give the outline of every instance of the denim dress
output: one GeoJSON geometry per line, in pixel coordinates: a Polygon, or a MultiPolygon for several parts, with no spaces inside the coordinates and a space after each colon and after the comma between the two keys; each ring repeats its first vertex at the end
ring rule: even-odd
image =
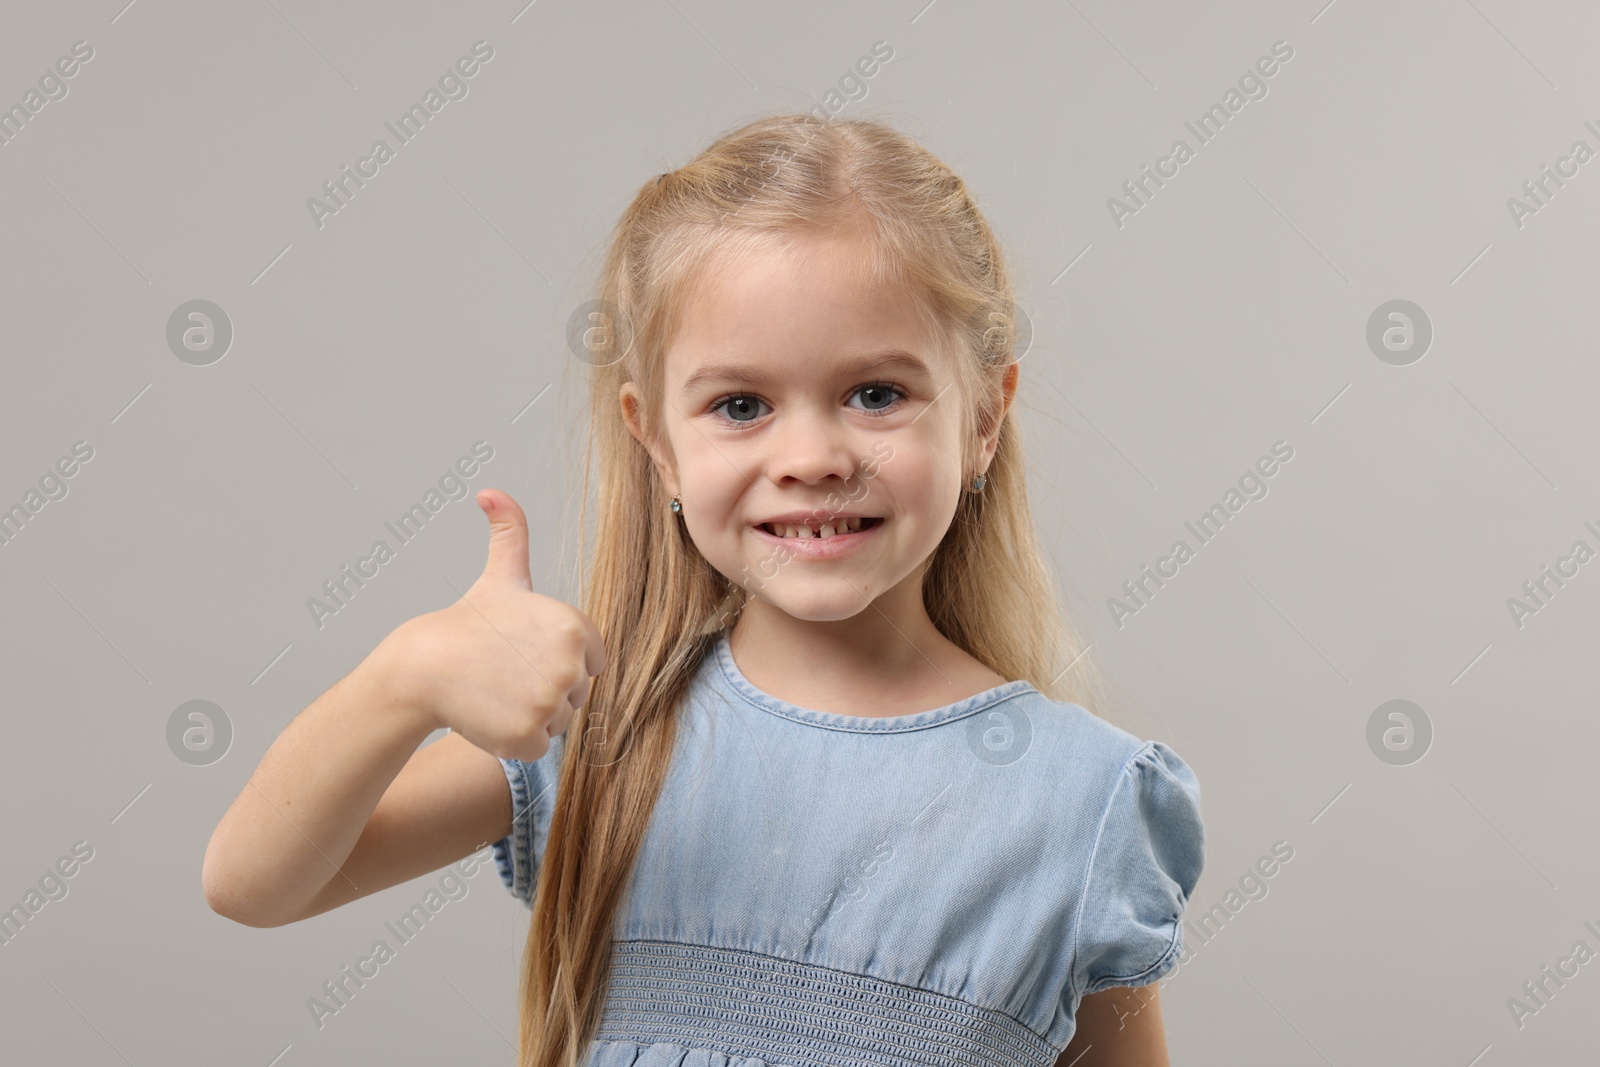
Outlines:
{"type": "MultiPolygon", "coordinates": [[[[1052,701],[1026,680],[1014,680],[933,711],[879,718],[827,713],[790,704],[759,690],[738,671],[724,631],[700,663],[679,715],[677,746],[616,918],[609,985],[598,1030],[583,1062],[592,1067],[843,1067],[849,1065],[1051,1067],[1073,1036],[1079,999],[1110,987],[1151,984],[1176,967],[1182,947],[1182,913],[1204,865],[1204,840],[1196,775],[1170,747],[1142,740],[1075,704],[1052,701]]],[[[511,893],[529,905],[548,833],[566,734],[537,762],[502,760],[513,800],[514,830],[492,846],[499,874],[511,893]]]]}

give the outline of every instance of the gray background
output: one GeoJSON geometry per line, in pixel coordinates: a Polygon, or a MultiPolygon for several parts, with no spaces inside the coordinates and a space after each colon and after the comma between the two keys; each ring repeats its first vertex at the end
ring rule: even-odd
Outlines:
{"type": "MultiPolygon", "coordinates": [[[[96,54],[0,153],[5,211],[0,506],[10,508],[79,439],[95,456],[0,554],[8,742],[0,759],[0,904],[9,909],[79,839],[95,854],[0,956],[7,1063],[511,1063],[525,913],[488,868],[320,1031],[305,1002],[438,882],[436,873],[287,929],[249,929],[213,915],[201,897],[200,864],[211,831],[283,726],[405,618],[444,606],[482,570],[488,525],[469,497],[453,503],[320,630],[305,603],[480,438],[496,450],[479,477],[558,525],[580,481],[583,369],[564,351],[567,315],[585,298],[608,230],[639,184],[760,113],[813,106],[880,39],[895,55],[841,113],[895,121],[965,176],[1007,245],[1037,338],[1024,363],[1020,402],[1037,511],[1067,607],[1135,713],[1128,728],[1170,742],[1200,774],[1208,829],[1208,863],[1189,914],[1213,908],[1280,839],[1295,855],[1163,989],[1175,1063],[1501,1065],[1595,1063],[1600,963],[1589,963],[1519,1030],[1505,1002],[1600,923],[1600,867],[1593,842],[1594,659],[1600,563],[1591,563],[1518,628],[1506,601],[1600,522],[1594,455],[1596,160],[1518,227],[1505,202],[1600,120],[1594,12],[1574,2],[1118,4],[733,3],[350,5],[117,1],[10,8],[0,43],[0,104],[11,106],[79,39],[96,54]],[[481,38],[496,51],[456,99],[319,230],[305,204],[481,38]],[[1295,457],[1139,614],[1116,627],[1105,604],[1281,439],[1295,457]],[[1105,203],[1135,177],[1281,39],[1295,52],[1220,134],[1119,229],[1105,203]],[[168,315],[193,298],[220,304],[236,332],[226,357],[203,368],[178,360],[165,341],[168,315]],[[1417,302],[1436,331],[1422,360],[1394,367],[1367,347],[1367,318],[1392,298],[1417,302]],[[1368,749],[1368,717],[1397,697],[1420,705],[1435,731],[1426,759],[1395,767],[1368,749]],[[235,730],[222,760],[192,767],[168,750],[168,718],[189,699],[215,701],[235,730]]],[[[533,531],[535,588],[572,600],[556,528],[533,531]]]]}

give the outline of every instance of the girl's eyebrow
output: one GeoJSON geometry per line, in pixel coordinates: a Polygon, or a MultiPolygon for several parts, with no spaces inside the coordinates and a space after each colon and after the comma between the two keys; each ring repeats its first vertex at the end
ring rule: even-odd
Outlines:
{"type": "MultiPolygon", "coordinates": [[[[761,387],[771,384],[776,376],[771,366],[714,362],[703,365],[688,376],[680,389],[686,396],[709,383],[733,382],[761,387]]],[[[926,363],[918,357],[904,350],[894,349],[861,357],[841,365],[838,372],[842,376],[853,376],[876,370],[898,370],[926,375],[931,373],[926,363]]]]}

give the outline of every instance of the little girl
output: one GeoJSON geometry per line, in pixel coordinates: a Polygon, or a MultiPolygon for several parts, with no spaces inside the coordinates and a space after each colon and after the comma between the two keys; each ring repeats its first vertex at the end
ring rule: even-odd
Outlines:
{"type": "MultiPolygon", "coordinates": [[[[1012,286],[998,243],[962,180],[916,143],[880,122],[794,115],[755,120],[639,190],[613,234],[584,355],[592,370],[591,430],[600,443],[598,539],[580,610],[531,590],[526,515],[504,492],[478,493],[492,530],[485,572],[456,604],[405,622],[285,729],[216,830],[205,857],[204,891],[216,912],[256,927],[297,921],[440,868],[490,843],[502,880],[533,909],[521,979],[519,1067],[837,1067],[854,1064],[1154,1067],[1168,1063],[1155,983],[1179,962],[1182,912],[1204,866],[1197,777],[1168,745],[1140,739],[1085,709],[1093,685],[1078,639],[1059,614],[1025,494],[1025,463],[1011,406],[1018,385],[1012,286]]],[[[533,534],[548,545],[553,523],[538,514],[533,534]]]]}

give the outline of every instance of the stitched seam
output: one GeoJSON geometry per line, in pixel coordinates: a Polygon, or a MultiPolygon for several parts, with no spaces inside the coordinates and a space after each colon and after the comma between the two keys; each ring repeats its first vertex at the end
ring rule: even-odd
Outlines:
{"type": "Polygon", "coordinates": [[[1078,985],[1079,955],[1078,942],[1085,915],[1089,908],[1088,892],[1106,824],[1117,796],[1123,785],[1130,778],[1129,771],[1135,762],[1148,752],[1153,752],[1154,741],[1147,741],[1127,759],[1119,772],[1117,782],[1113,788],[1098,823],[1094,844],[1078,895],[1080,903],[1072,934],[1069,967],[1069,983],[1079,999],[1087,991],[1078,985]]]}
{"type": "MultiPolygon", "coordinates": [[[[817,723],[809,719],[793,716],[781,710],[767,706],[735,686],[735,691],[740,698],[756,709],[799,724],[834,730],[840,732],[874,734],[904,733],[927,729],[959,721],[1002,702],[1023,696],[1033,691],[1030,683],[1023,679],[1018,681],[1029,687],[1006,693],[1000,693],[966,711],[924,724],[894,727],[849,726],[817,723]]],[[[859,716],[847,716],[844,718],[863,718],[859,716]]]]}
{"type": "MultiPolygon", "coordinates": [[[[730,664],[723,659],[718,648],[714,646],[712,652],[728,689],[753,708],[800,724],[845,732],[875,734],[911,732],[961,720],[1004,701],[1037,692],[1037,687],[1026,679],[1017,679],[1001,685],[988,699],[964,711],[922,724],[893,727],[862,725],[849,725],[815,722],[808,718],[798,717],[769,705],[749,690],[754,688],[748,681],[736,675],[730,664]]],[[[860,719],[864,716],[839,716],[844,719],[860,719]]],[[[911,717],[928,713],[912,713],[911,717]]]]}
{"type": "Polygon", "coordinates": [[[1143,970],[1130,975],[1108,976],[1098,983],[1098,988],[1086,989],[1085,994],[1101,991],[1114,985],[1123,983],[1144,984],[1139,980],[1161,969],[1171,958],[1177,949],[1181,934],[1181,915],[1174,919],[1174,933],[1167,947],[1155,963],[1143,970]]]}
{"type": "Polygon", "coordinates": [[[492,846],[497,872],[508,891],[514,892],[515,860],[515,817],[516,805],[515,792],[516,788],[512,775],[513,770],[507,761],[502,759],[499,764],[507,780],[512,802],[513,822],[511,831],[505,836],[495,841],[492,846]]]}
{"type": "Polygon", "coordinates": [[[532,839],[534,831],[534,806],[527,765],[519,760],[502,760],[502,766],[510,783],[513,809],[513,824],[511,834],[512,882],[510,886],[512,893],[531,907],[531,879],[530,874],[532,839]]]}

